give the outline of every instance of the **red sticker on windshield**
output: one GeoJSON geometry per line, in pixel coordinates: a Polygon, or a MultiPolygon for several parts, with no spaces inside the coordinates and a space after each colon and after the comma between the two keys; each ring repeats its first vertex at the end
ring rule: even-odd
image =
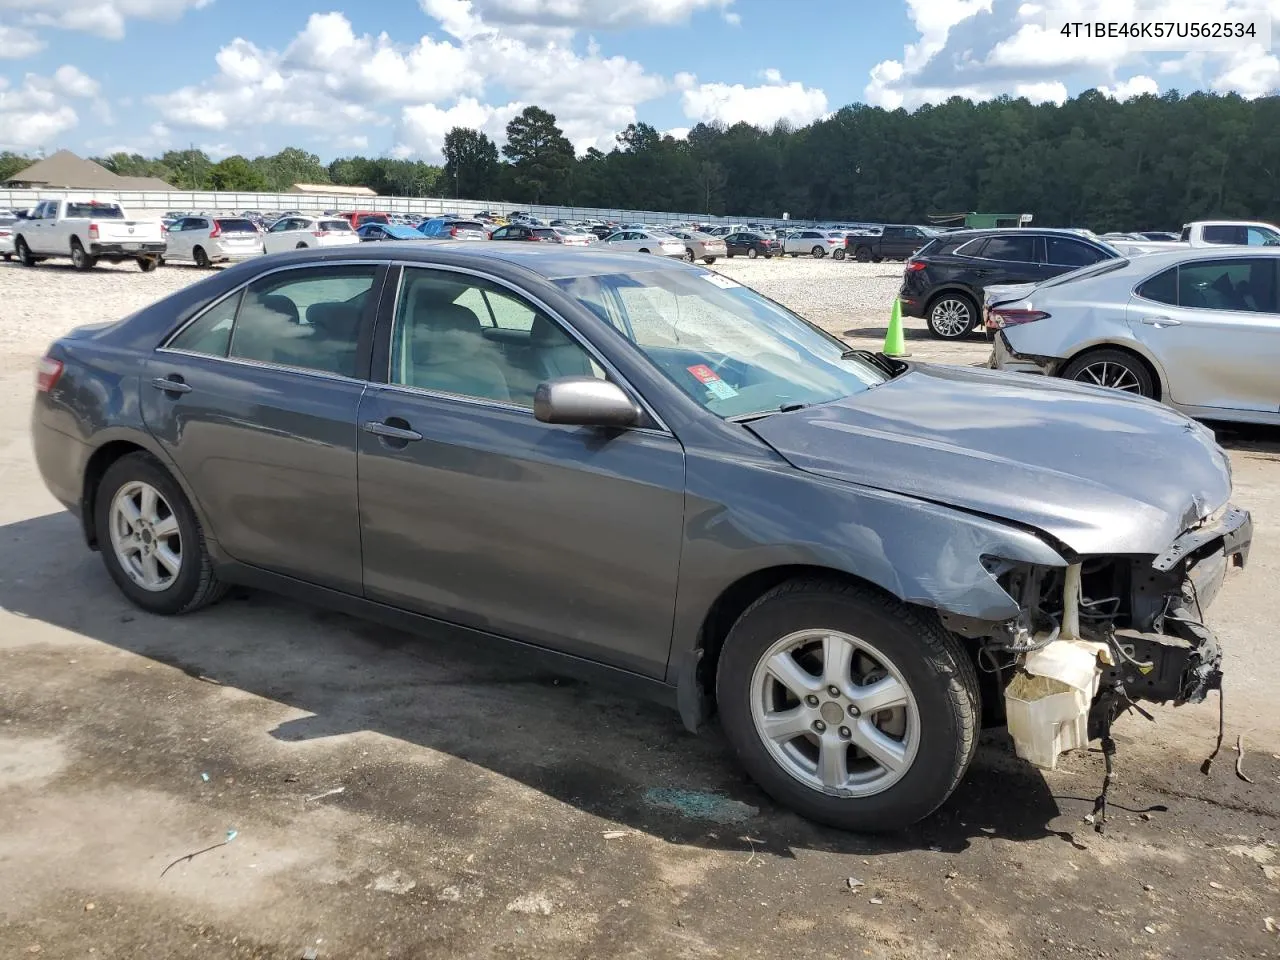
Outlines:
{"type": "Polygon", "coordinates": [[[700,383],[710,383],[718,381],[721,379],[715,371],[705,364],[699,364],[686,368],[700,383]]]}

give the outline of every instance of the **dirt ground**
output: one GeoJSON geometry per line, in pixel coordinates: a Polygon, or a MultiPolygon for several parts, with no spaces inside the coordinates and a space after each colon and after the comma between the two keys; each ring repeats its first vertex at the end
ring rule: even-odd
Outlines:
{"type": "MultiPolygon", "coordinates": [[[[0,264],[0,905],[0,958],[435,958],[1039,957],[1280,958],[1280,938],[1265,921],[1280,922],[1280,716],[1272,593],[1280,582],[1280,431],[1222,429],[1235,466],[1236,500],[1253,511],[1257,531],[1250,567],[1230,580],[1210,614],[1227,650],[1226,744],[1208,777],[1198,771],[1216,734],[1217,702],[1122,720],[1112,820],[1104,834],[1086,822],[1103,775],[1097,752],[1070,754],[1047,776],[1017,761],[1003,731],[988,732],[966,781],[940,812],[904,835],[878,839],[819,828],[782,810],[742,777],[715,726],[693,738],[668,710],[546,672],[501,649],[414,637],[263,594],[243,592],[191,618],[152,618],[127,604],[38,479],[27,438],[33,362],[47,340],[73,324],[119,314],[201,274],[173,267],[146,276],[124,267],[82,275],[48,264],[33,272],[0,264]],[[1236,736],[1243,737],[1245,782],[1234,772],[1236,736]]],[[[724,271],[803,311],[857,345],[877,346],[900,269],[892,265],[732,262],[724,271]]],[[[917,358],[979,363],[986,344],[937,345],[912,321],[908,341],[917,358]]]]}

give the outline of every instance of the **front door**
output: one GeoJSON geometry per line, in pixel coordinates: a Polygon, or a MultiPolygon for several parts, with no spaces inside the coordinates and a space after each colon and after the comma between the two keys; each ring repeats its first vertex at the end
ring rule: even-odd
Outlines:
{"type": "Polygon", "coordinates": [[[1276,369],[1280,350],[1280,299],[1276,274],[1280,257],[1259,254],[1254,256],[1188,261],[1145,282],[1130,303],[1127,316],[1132,331],[1160,362],[1166,374],[1171,399],[1180,406],[1258,411],[1274,414],[1280,411],[1280,372],[1276,369]]]}
{"type": "Polygon", "coordinates": [[[152,355],[140,389],[143,419],[199,496],[212,536],[229,555],[243,562],[359,595],[361,588],[360,536],[356,481],[357,413],[367,374],[372,322],[384,270],[375,264],[338,264],[273,271],[216,303],[152,355]]]}
{"type": "Polygon", "coordinates": [[[670,646],[684,510],[684,453],[674,436],[654,430],[606,430],[541,423],[533,417],[532,400],[537,382],[563,376],[605,376],[600,364],[554,320],[504,286],[471,274],[406,267],[393,321],[380,324],[380,338],[389,337],[387,384],[369,389],[359,406],[359,487],[366,596],[435,617],[658,677],[664,675],[670,646]]]}

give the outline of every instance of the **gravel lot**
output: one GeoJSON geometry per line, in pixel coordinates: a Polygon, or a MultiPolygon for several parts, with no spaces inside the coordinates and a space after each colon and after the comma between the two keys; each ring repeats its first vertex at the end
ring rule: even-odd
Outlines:
{"type": "MultiPolygon", "coordinates": [[[[1122,720],[1112,825],[1101,835],[1084,821],[1102,778],[1097,753],[1073,753],[1046,777],[1016,761],[1002,732],[987,733],[969,777],[939,814],[897,838],[868,838],[818,828],[774,806],[731,765],[718,730],[690,738],[671,712],[539,670],[506,651],[424,640],[270,596],[243,592],[196,616],[168,620],[143,615],[123,599],[35,474],[28,437],[32,364],[49,340],[74,324],[120,316],[204,274],[172,265],[146,276],[127,265],[81,274],[52,263],[32,271],[0,263],[0,809],[0,958],[212,958],[488,958],[989,957],[1280,958],[1280,940],[1265,921],[1280,916],[1280,716],[1273,598],[1280,562],[1280,433],[1227,430],[1239,502],[1255,511],[1256,537],[1250,568],[1229,582],[1210,613],[1228,654],[1227,746],[1208,778],[1197,771],[1214,738],[1216,703],[1122,720]],[[1235,737],[1244,737],[1246,784],[1233,773],[1235,737]]],[[[878,346],[901,266],[787,260],[716,264],[860,346],[878,346]]],[[[937,345],[913,321],[909,344],[919,358],[980,363],[986,344],[937,345]]]]}

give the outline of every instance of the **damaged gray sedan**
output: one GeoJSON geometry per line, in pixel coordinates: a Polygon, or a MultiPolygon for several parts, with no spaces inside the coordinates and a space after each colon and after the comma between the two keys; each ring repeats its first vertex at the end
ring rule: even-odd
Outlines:
{"type": "Polygon", "coordinates": [[[129,600],[154,614],[185,614],[216,601],[231,582],[279,591],[402,627],[537,650],[567,669],[620,679],[674,705],[692,731],[715,713],[746,771],[777,800],[820,822],[858,830],[896,829],[928,815],[949,797],[972,760],[980,722],[1007,719],[1020,755],[1041,766],[1108,730],[1116,716],[1140,701],[1196,702],[1220,684],[1221,653],[1204,617],[1229,568],[1245,563],[1253,530],[1248,514],[1230,505],[1230,463],[1207,429],[1156,403],[1067,382],[1038,383],[996,372],[908,363],[850,349],[780,306],[718,274],[663,258],[514,244],[453,247],[395,243],[262,257],[207,278],[117,323],[80,328],[55,342],[41,361],[31,436],[41,474],[129,600]]]}

